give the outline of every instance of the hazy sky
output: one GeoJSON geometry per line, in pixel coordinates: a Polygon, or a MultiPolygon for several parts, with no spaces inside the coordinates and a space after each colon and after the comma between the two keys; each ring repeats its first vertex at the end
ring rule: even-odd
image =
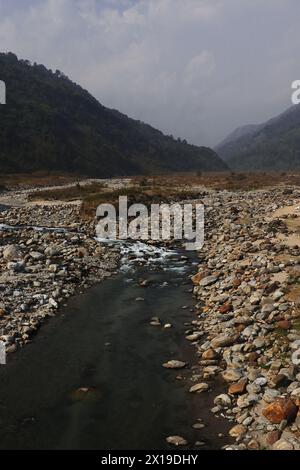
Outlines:
{"type": "Polygon", "coordinates": [[[300,0],[0,0],[0,50],[15,52],[19,57],[42,63],[54,70],[58,68],[89,91],[104,105],[116,108],[132,117],[143,120],[166,132],[200,145],[214,145],[239,125],[264,121],[291,106],[291,82],[300,78],[300,0]]]}

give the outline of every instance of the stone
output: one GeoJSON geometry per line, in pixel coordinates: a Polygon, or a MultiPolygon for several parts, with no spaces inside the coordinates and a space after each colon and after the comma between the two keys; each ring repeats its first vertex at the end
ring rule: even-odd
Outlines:
{"type": "Polygon", "coordinates": [[[259,357],[259,354],[255,351],[252,352],[247,355],[247,359],[250,364],[256,364],[259,357]]]}
{"type": "Polygon", "coordinates": [[[266,439],[267,444],[270,446],[271,446],[280,439],[281,433],[279,430],[274,430],[267,434],[266,439]]]}
{"type": "Polygon", "coordinates": [[[215,405],[219,405],[223,407],[230,407],[231,405],[231,399],[229,395],[223,394],[221,394],[216,397],[215,396],[214,403],[215,405]]]}
{"type": "Polygon", "coordinates": [[[18,260],[23,258],[23,252],[21,248],[17,245],[9,245],[5,247],[3,251],[3,258],[6,260],[18,260]]]}
{"type": "Polygon", "coordinates": [[[293,422],[297,416],[298,408],[291,399],[287,399],[281,398],[283,399],[279,399],[265,407],[262,411],[263,416],[267,418],[272,424],[280,424],[284,419],[289,423],[293,422]]]}
{"type": "Polygon", "coordinates": [[[197,273],[193,276],[191,278],[192,281],[195,286],[199,285],[200,281],[206,276],[202,273],[199,272],[197,273]]]}
{"type": "Polygon", "coordinates": [[[273,294],[272,296],[275,301],[279,300],[280,298],[284,296],[284,293],[282,291],[278,290],[276,290],[273,294]]]}
{"type": "Polygon", "coordinates": [[[213,276],[208,276],[201,280],[199,283],[200,286],[203,287],[209,286],[217,282],[218,278],[217,276],[211,275],[213,276]]]}
{"type": "Polygon", "coordinates": [[[41,253],[36,251],[33,251],[29,253],[32,258],[37,261],[42,260],[44,257],[45,256],[41,253]]]}
{"type": "Polygon", "coordinates": [[[255,294],[251,296],[250,299],[250,304],[253,305],[258,305],[260,303],[261,297],[259,294],[255,294]]]}
{"type": "Polygon", "coordinates": [[[201,357],[204,360],[214,360],[218,358],[219,357],[218,353],[214,350],[213,349],[209,349],[204,352],[203,353],[201,357]]]}
{"type": "Polygon", "coordinates": [[[247,445],[248,449],[251,450],[260,450],[260,445],[258,441],[254,439],[251,439],[247,445]]]}
{"type": "Polygon", "coordinates": [[[211,347],[215,349],[215,348],[229,346],[233,345],[237,340],[239,336],[240,335],[232,334],[221,334],[213,339],[211,342],[211,347]]]}
{"type": "Polygon", "coordinates": [[[166,438],[166,442],[169,444],[176,446],[184,446],[188,445],[188,443],[186,439],[180,436],[174,435],[175,436],[170,436],[166,438]]]}
{"type": "Polygon", "coordinates": [[[263,400],[267,402],[267,403],[271,403],[280,396],[280,392],[278,390],[267,388],[264,393],[263,398],[263,400]]]}
{"type": "Polygon", "coordinates": [[[289,330],[291,327],[291,322],[288,320],[281,320],[276,323],[277,328],[279,328],[285,330],[289,330]]]}
{"type": "Polygon", "coordinates": [[[290,348],[294,350],[300,349],[300,340],[296,340],[294,341],[290,344],[290,348]]]}
{"type": "Polygon", "coordinates": [[[202,423],[196,423],[192,425],[192,428],[196,430],[201,430],[205,428],[205,425],[202,423]]]}
{"type": "Polygon", "coordinates": [[[289,382],[289,380],[287,376],[283,374],[278,374],[272,378],[272,382],[276,388],[277,387],[287,386],[289,382]]]}
{"type": "Polygon", "coordinates": [[[192,386],[189,390],[190,393],[201,393],[207,391],[209,389],[209,385],[208,384],[203,382],[204,383],[199,383],[192,386]]]}
{"type": "Polygon", "coordinates": [[[245,435],[247,431],[247,428],[244,426],[240,424],[236,425],[230,429],[229,434],[230,436],[234,438],[239,439],[245,435]]]}
{"type": "Polygon", "coordinates": [[[231,311],[232,311],[233,307],[232,304],[228,303],[226,303],[219,308],[219,312],[222,314],[225,314],[231,311]]]}
{"type": "Polygon", "coordinates": [[[186,337],[187,340],[192,342],[196,341],[201,338],[202,334],[201,332],[196,332],[192,334],[187,336],[186,337]]]}
{"type": "Polygon", "coordinates": [[[223,379],[227,382],[235,382],[239,380],[243,377],[243,372],[239,369],[226,369],[225,371],[221,373],[223,379]]]}
{"type": "Polygon", "coordinates": [[[163,364],[163,367],[167,369],[182,369],[186,367],[187,365],[187,363],[182,361],[176,360],[171,360],[163,364]]]}
{"type": "Polygon", "coordinates": [[[241,395],[246,392],[247,379],[245,378],[236,383],[234,383],[229,386],[228,393],[232,395],[241,395]]]}
{"type": "Polygon", "coordinates": [[[296,350],[292,355],[292,361],[293,365],[298,366],[300,365],[300,349],[296,350]]]}
{"type": "Polygon", "coordinates": [[[259,400],[258,396],[254,394],[249,394],[247,395],[241,395],[237,400],[237,406],[242,409],[250,406],[259,400]]]}
{"type": "Polygon", "coordinates": [[[292,398],[300,399],[300,387],[295,388],[292,392],[291,395],[292,398]]]}
{"type": "Polygon", "coordinates": [[[272,450],[278,450],[285,451],[289,451],[294,449],[294,446],[289,442],[283,439],[279,439],[272,447],[272,450]]]}

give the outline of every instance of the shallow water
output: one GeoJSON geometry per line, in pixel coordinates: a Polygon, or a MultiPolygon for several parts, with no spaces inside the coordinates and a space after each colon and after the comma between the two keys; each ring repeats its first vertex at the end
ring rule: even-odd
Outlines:
{"type": "Polygon", "coordinates": [[[184,267],[183,260],[174,258],[165,265],[153,267],[152,263],[147,266],[130,269],[94,287],[84,294],[71,299],[59,315],[44,325],[32,343],[8,358],[8,364],[0,367],[0,449],[164,449],[168,447],[164,440],[167,436],[177,434],[185,436],[191,444],[204,439],[206,448],[218,448],[224,443],[216,437],[216,426],[222,427],[221,421],[212,420],[209,414],[212,398],[209,393],[191,397],[188,391],[190,385],[190,370],[180,372],[184,380],[175,380],[179,372],[162,369],[162,363],[173,358],[188,361],[191,366],[196,360],[193,347],[184,339],[185,322],[190,323],[193,315],[189,308],[182,309],[182,305],[193,308],[190,283],[185,283],[193,258],[184,267]],[[163,324],[172,323],[172,329],[149,326],[153,316],[158,316],[163,324]],[[208,427],[201,431],[194,431],[191,427],[198,418],[203,418],[208,427]],[[150,286],[146,288],[139,287],[139,278],[150,280],[150,286]],[[91,388],[91,393],[74,392],[81,387],[91,388]],[[137,297],[143,297],[145,301],[136,301],[137,297]]]}

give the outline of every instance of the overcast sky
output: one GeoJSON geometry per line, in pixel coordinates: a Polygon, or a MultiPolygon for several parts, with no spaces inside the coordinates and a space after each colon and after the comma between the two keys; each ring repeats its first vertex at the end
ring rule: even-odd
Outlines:
{"type": "Polygon", "coordinates": [[[133,117],[149,123],[165,132],[197,144],[213,146],[239,125],[262,122],[291,106],[291,82],[300,78],[300,0],[0,0],[0,50],[15,52],[19,57],[42,63],[54,70],[58,68],[89,91],[104,105],[115,108],[133,117]]]}

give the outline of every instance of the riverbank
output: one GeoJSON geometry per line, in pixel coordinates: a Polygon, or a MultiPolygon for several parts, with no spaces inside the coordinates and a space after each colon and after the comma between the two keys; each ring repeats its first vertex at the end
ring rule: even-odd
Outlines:
{"type": "Polygon", "coordinates": [[[94,234],[90,226],[83,223],[81,219],[80,208],[68,204],[58,207],[48,206],[12,207],[0,213],[0,287],[0,340],[5,342],[8,353],[15,352],[18,348],[28,344],[41,325],[59,309],[69,297],[88,288],[117,272],[120,255],[118,248],[99,244],[94,238],[94,234]]]}
{"type": "Polygon", "coordinates": [[[211,410],[216,416],[225,416],[233,426],[229,433],[236,441],[236,445],[229,445],[229,449],[249,449],[300,450],[300,417],[299,413],[300,397],[300,291],[299,287],[300,275],[299,267],[300,255],[300,191],[296,188],[233,193],[219,191],[203,200],[206,206],[206,242],[199,255],[199,267],[192,279],[194,284],[194,295],[198,301],[196,318],[194,322],[195,336],[199,333],[200,339],[194,341],[202,368],[199,382],[205,382],[207,378],[220,377],[224,385],[224,392],[215,398],[215,403],[211,410]]]}

